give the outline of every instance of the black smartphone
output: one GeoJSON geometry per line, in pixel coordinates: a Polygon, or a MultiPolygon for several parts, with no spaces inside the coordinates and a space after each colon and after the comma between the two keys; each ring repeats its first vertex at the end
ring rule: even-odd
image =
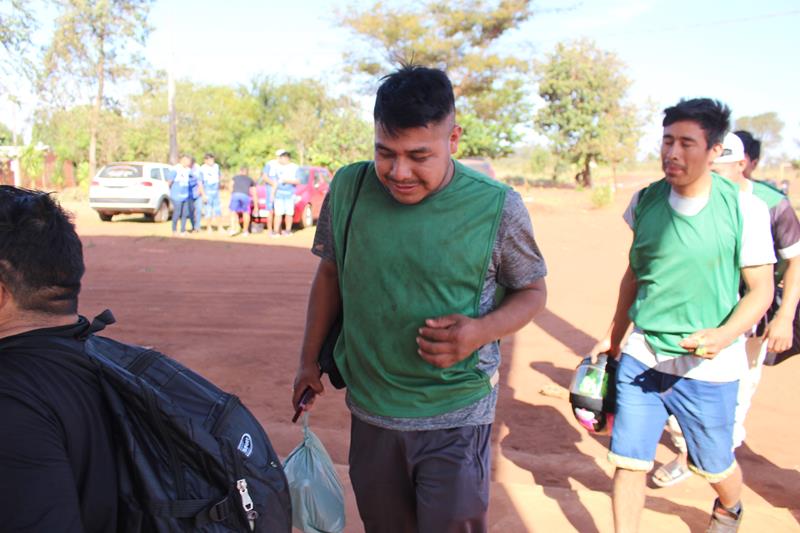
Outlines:
{"type": "Polygon", "coordinates": [[[299,400],[297,408],[292,419],[292,423],[296,423],[303,411],[303,409],[308,403],[315,393],[310,387],[306,387],[301,396],[299,400]]]}

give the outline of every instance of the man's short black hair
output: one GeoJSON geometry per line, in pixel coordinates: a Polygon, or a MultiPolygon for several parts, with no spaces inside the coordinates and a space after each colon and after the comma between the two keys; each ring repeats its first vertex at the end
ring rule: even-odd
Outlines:
{"type": "Polygon", "coordinates": [[[754,161],[760,159],[761,145],[761,141],[755,138],[749,131],[743,130],[738,130],[733,133],[739,137],[743,144],[745,152],[750,159],[754,161]]]}
{"type": "Polygon", "coordinates": [[[70,217],[49,194],[0,184],[0,281],[11,294],[20,309],[56,315],[69,315],[77,312],[81,280],[85,270],[81,243],[70,217]]]}
{"type": "Polygon", "coordinates": [[[455,111],[453,87],[446,73],[441,70],[415,65],[407,65],[384,77],[377,92],[374,110],[374,120],[392,137],[402,130],[426,126],[439,123],[455,111]]]}
{"type": "Polygon", "coordinates": [[[215,158],[214,154],[209,152],[204,155],[204,159],[206,160],[210,159],[214,159],[215,158]]]}
{"type": "Polygon", "coordinates": [[[730,126],[730,108],[720,101],[707,98],[683,99],[676,105],[663,110],[665,115],[662,124],[665,127],[680,121],[694,121],[704,130],[708,150],[716,144],[721,143],[730,126]]]}

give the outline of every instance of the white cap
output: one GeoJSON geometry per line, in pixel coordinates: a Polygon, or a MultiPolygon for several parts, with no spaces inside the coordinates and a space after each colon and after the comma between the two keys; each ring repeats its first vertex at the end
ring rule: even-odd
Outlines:
{"type": "Polygon", "coordinates": [[[745,159],[744,147],[740,138],[733,133],[727,133],[723,142],[723,150],[720,156],[715,159],[713,163],[732,163],[742,161],[745,159]]]}
{"type": "Polygon", "coordinates": [[[276,151],[275,155],[279,157],[285,154],[288,155],[289,152],[287,150],[283,149],[280,149],[276,151]]]}

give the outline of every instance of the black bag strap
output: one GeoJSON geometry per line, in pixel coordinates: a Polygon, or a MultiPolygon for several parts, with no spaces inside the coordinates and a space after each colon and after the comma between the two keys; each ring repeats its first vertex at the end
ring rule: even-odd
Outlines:
{"type": "Polygon", "coordinates": [[[343,239],[342,254],[342,266],[344,267],[345,262],[347,245],[352,216],[353,216],[354,209],[364,181],[367,170],[371,163],[364,163],[357,174],[357,180],[355,193],[352,201],[346,222],[343,239]]]}

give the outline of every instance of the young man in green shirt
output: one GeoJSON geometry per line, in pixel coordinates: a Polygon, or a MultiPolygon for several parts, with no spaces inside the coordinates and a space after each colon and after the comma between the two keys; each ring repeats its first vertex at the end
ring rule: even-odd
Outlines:
{"type": "Polygon", "coordinates": [[[528,213],[519,195],[507,187],[454,161],[462,129],[456,123],[453,88],[444,71],[409,65],[384,78],[375,99],[375,160],[346,166],[336,174],[321,213],[312,251],[321,258],[310,294],[304,341],[292,400],[295,407],[307,386],[317,394],[324,392],[316,357],[342,303],[344,325],[333,356],[347,386],[347,405],[351,412],[350,477],[366,532],[486,532],[490,471],[490,436],[498,390],[499,339],[518,330],[545,306],[544,262],[535,241],[528,213]],[[505,288],[505,297],[497,304],[497,286],[505,288]],[[352,206],[352,218],[344,247],[348,215],[352,206]]]}
{"type": "MultiPolygon", "coordinates": [[[[766,183],[747,178],[746,174],[753,169],[758,160],[760,149],[758,142],[745,130],[725,135],[722,155],[714,161],[713,170],[735,184],[743,194],[751,195],[763,202],[769,210],[771,231],[775,254],[778,261],[775,271],[776,300],[773,304],[774,313],[770,313],[760,321],[758,327],[747,335],[746,348],[749,370],[741,376],[736,411],[733,447],[737,448],[744,442],[745,434],[744,421],[761,376],[763,364],[768,351],[779,353],[792,346],[795,314],[800,296],[800,222],[785,195],[766,183]],[[751,156],[747,155],[745,140],[758,151],[751,156]]],[[[686,446],[678,423],[671,416],[669,428],[673,443],[680,451],[677,457],[657,470],[653,476],[653,482],[660,486],[672,486],[692,474],[688,471],[686,446]]]]}
{"type": "Polygon", "coordinates": [[[614,422],[609,460],[617,466],[614,478],[613,501],[615,528],[618,533],[636,531],[644,501],[645,476],[653,465],[655,451],[668,415],[675,415],[685,435],[692,469],[709,480],[717,495],[709,531],[735,531],[741,518],[741,472],[731,452],[738,381],[747,366],[742,334],[750,329],[764,313],[772,300],[772,264],[774,260],[766,206],[749,196],[740,194],[736,186],[710,171],[713,160],[722,152],[722,139],[729,126],[730,109],[710,99],[684,100],[665,110],[661,155],[665,177],[635,194],[624,217],[634,232],[629,266],[622,280],[615,315],[607,335],[595,346],[594,353],[606,352],[620,359],[617,375],[617,410],[614,422]],[[739,300],[740,278],[748,290],[739,300]],[[634,327],[625,344],[624,339],[632,322],[634,327]]]}

